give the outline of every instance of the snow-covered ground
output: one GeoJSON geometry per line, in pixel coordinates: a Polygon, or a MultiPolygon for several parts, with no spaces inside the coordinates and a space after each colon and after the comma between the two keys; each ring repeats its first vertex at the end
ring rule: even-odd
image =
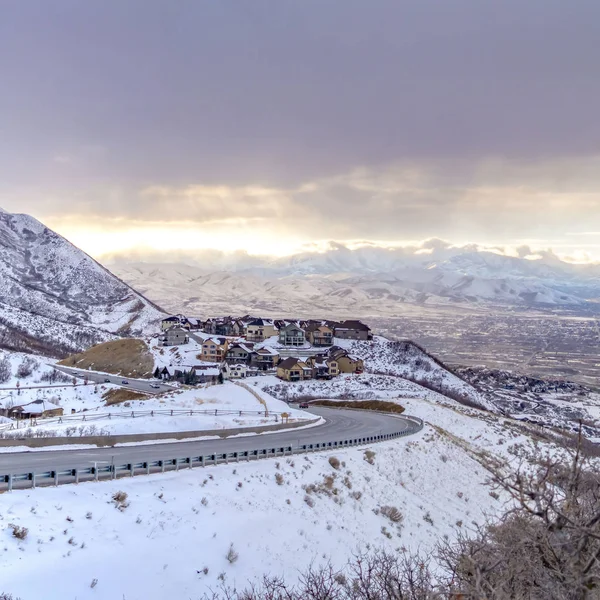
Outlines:
{"type": "Polygon", "coordinates": [[[486,458],[518,461],[515,455],[534,445],[513,423],[495,415],[423,399],[404,399],[407,411],[425,419],[427,427],[415,436],[362,448],[215,467],[108,482],[13,492],[0,496],[0,567],[3,590],[28,599],[62,600],[66,598],[147,600],[167,598],[197,598],[224,580],[239,587],[268,573],[293,580],[303,568],[330,559],[340,567],[356,550],[382,547],[394,552],[403,549],[429,552],[443,535],[452,538],[458,530],[467,531],[504,508],[504,501],[487,484],[486,458]],[[22,542],[12,536],[11,524],[28,528],[28,534],[22,542]],[[126,507],[120,509],[111,498],[118,490],[127,493],[126,507]],[[397,507],[401,521],[393,522],[382,507],[397,507]],[[226,557],[231,545],[239,557],[231,563],[226,557]],[[331,456],[339,459],[339,465],[329,463],[331,456]],[[60,581],[60,585],[49,586],[46,581],[60,581]],[[373,452],[370,465],[365,449],[373,452]]]}
{"type": "Polygon", "coordinates": [[[282,400],[289,401],[329,398],[369,399],[408,398],[425,398],[458,404],[440,394],[405,379],[388,375],[377,375],[365,372],[361,374],[342,374],[330,380],[309,380],[297,382],[285,382],[274,376],[265,376],[257,378],[256,382],[262,390],[282,400]]]}
{"type": "MultiPolygon", "coordinates": [[[[256,389],[264,404],[246,389],[232,382],[227,382],[221,385],[179,390],[167,394],[106,406],[101,394],[114,386],[108,385],[64,388],[58,401],[63,408],[65,417],[62,424],[55,418],[48,419],[48,425],[44,419],[37,419],[37,425],[30,429],[35,432],[46,431],[58,436],[96,435],[215,430],[250,427],[281,423],[281,413],[288,413],[290,423],[314,419],[313,415],[290,407],[284,402],[256,389]],[[194,411],[193,415],[181,413],[185,411],[194,411]],[[155,415],[144,414],[154,410],[155,415]],[[71,409],[77,410],[76,414],[71,414],[71,409]],[[167,414],[172,410],[174,415],[167,414]]],[[[23,435],[12,430],[4,435],[23,435]]],[[[0,431],[7,426],[0,424],[0,431]]]]}

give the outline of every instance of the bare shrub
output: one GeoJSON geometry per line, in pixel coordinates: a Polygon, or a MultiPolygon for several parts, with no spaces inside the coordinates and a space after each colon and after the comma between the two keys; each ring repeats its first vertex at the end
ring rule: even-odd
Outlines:
{"type": "Polygon", "coordinates": [[[380,506],[380,512],[390,520],[394,523],[400,523],[403,521],[404,517],[400,510],[393,506],[380,506]]]}
{"type": "Polygon", "coordinates": [[[226,558],[230,564],[234,564],[239,558],[239,554],[235,551],[233,543],[231,543],[228,551],[226,555],[226,558]]]}
{"type": "Polygon", "coordinates": [[[434,522],[432,517],[429,511],[427,511],[422,517],[424,521],[433,526],[434,522]]]}
{"type": "Polygon", "coordinates": [[[115,505],[115,507],[122,511],[126,509],[129,505],[128,498],[128,494],[122,491],[118,491],[113,494],[112,499],[115,505]]]}
{"type": "Polygon", "coordinates": [[[18,366],[16,373],[16,377],[20,379],[27,378],[36,370],[39,368],[39,362],[31,357],[26,356],[18,366]]]}
{"type": "Polygon", "coordinates": [[[245,590],[241,591],[223,586],[219,592],[204,595],[204,600],[441,600],[442,596],[436,593],[429,568],[428,559],[402,554],[396,555],[380,551],[369,555],[361,554],[355,556],[343,571],[335,569],[331,563],[317,567],[312,566],[301,574],[296,585],[287,584],[283,578],[265,576],[261,582],[253,584],[245,590]]]}
{"type": "Polygon", "coordinates": [[[304,501],[309,507],[313,508],[315,504],[315,502],[313,498],[307,494],[307,495],[304,496],[304,501]]]}
{"type": "Polygon", "coordinates": [[[283,485],[284,483],[284,478],[282,474],[278,472],[275,474],[275,478],[277,485],[283,485]]]}
{"type": "Polygon", "coordinates": [[[6,383],[10,379],[12,374],[11,369],[11,363],[6,355],[0,361],[0,383],[6,383]]]}
{"type": "Polygon", "coordinates": [[[12,531],[12,536],[17,539],[21,540],[25,540],[28,535],[28,528],[14,524],[9,524],[9,527],[12,531]]]}
{"type": "Polygon", "coordinates": [[[330,456],[328,460],[330,466],[338,471],[340,467],[340,461],[337,457],[333,456],[330,456]]]}
{"type": "Polygon", "coordinates": [[[368,449],[364,451],[364,457],[363,455],[364,460],[368,462],[369,464],[373,465],[376,454],[374,451],[368,449]]]}

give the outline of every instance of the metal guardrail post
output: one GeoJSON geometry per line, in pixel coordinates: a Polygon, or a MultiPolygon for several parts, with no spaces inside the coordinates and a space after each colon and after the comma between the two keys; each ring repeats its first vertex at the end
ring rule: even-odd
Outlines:
{"type": "Polygon", "coordinates": [[[74,470],[75,478],[75,483],[78,484],[79,482],[79,470],[77,469],[74,470]]]}
{"type": "Polygon", "coordinates": [[[189,457],[188,460],[189,465],[189,469],[192,469],[193,457],[189,457]]]}
{"type": "Polygon", "coordinates": [[[54,481],[54,486],[58,486],[58,471],[53,471],[54,481]]]}
{"type": "Polygon", "coordinates": [[[36,474],[34,473],[30,473],[30,478],[32,482],[32,489],[35,489],[36,487],[36,474]]]}

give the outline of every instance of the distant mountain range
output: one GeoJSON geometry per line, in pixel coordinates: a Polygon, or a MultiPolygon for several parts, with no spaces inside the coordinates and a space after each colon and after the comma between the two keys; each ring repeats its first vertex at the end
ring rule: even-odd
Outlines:
{"type": "Polygon", "coordinates": [[[450,247],[441,243],[424,250],[393,248],[365,247],[352,250],[336,244],[323,253],[306,253],[280,258],[223,255],[207,252],[205,264],[117,263],[110,266],[119,277],[169,310],[201,315],[232,314],[251,311],[280,315],[370,315],[393,316],[400,311],[403,304],[527,307],[565,307],[588,312],[600,307],[600,265],[577,265],[561,261],[554,255],[547,253],[535,259],[513,257],[475,249],[450,247]]]}
{"type": "Polygon", "coordinates": [[[75,246],[28,215],[11,214],[0,209],[0,347],[59,356],[88,347],[92,344],[113,338],[117,335],[142,333],[155,328],[151,325],[164,315],[159,308],[75,246]]]}

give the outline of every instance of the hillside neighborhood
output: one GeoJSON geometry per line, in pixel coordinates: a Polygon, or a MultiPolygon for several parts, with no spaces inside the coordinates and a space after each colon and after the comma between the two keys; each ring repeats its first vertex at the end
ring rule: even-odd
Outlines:
{"type": "Polygon", "coordinates": [[[343,373],[361,374],[364,369],[363,361],[335,343],[336,340],[368,341],[374,339],[370,327],[359,320],[347,320],[339,322],[328,320],[275,320],[252,316],[211,318],[204,320],[179,314],[162,319],[158,344],[169,357],[175,347],[191,345],[195,351],[185,353],[190,357],[185,365],[180,362],[157,367],[153,375],[166,381],[178,381],[189,384],[217,383],[227,379],[240,379],[263,374],[272,374],[285,381],[300,381],[314,379],[331,379],[343,373]]]}

